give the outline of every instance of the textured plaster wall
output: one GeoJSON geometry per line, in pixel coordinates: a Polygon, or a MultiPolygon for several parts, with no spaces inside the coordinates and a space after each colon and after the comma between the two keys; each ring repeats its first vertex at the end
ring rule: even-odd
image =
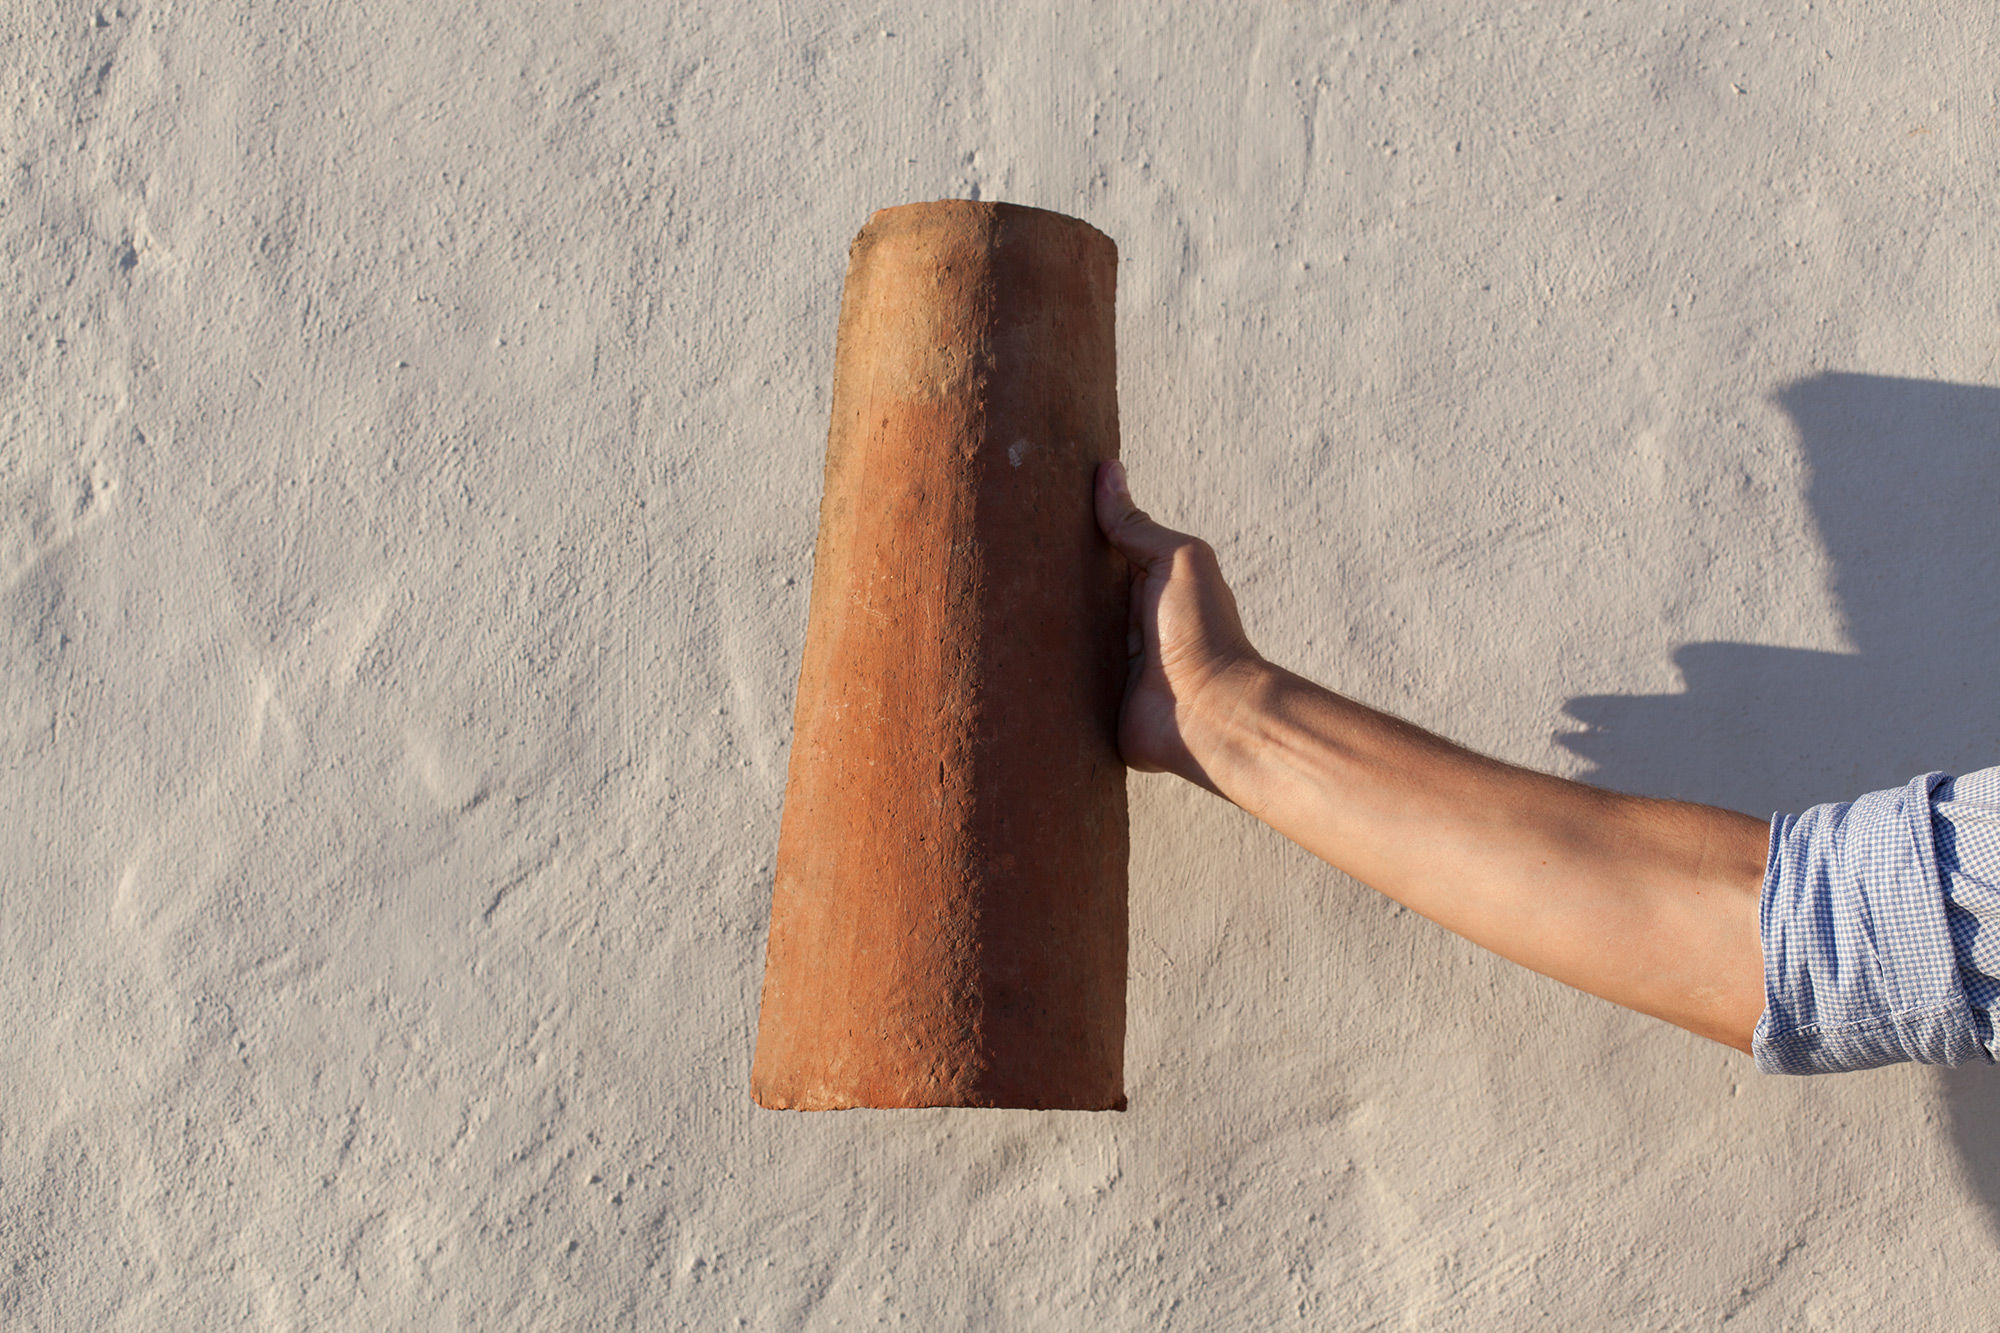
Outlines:
{"type": "Polygon", "coordinates": [[[1990,4],[814,5],[16,4],[0,7],[0,1315],[10,1327],[1715,1327],[1977,1327],[1999,1320],[2000,1086],[1988,1070],[1773,1081],[1736,1055],[1497,963],[1328,871],[1221,802],[1163,778],[1135,777],[1128,1113],[761,1113],[746,1092],[846,242],[875,206],[937,196],[1002,198],[1082,215],[1119,241],[1123,436],[1142,502],[1215,541],[1265,651],[1335,686],[1507,758],[1628,788],[1771,810],[2000,759],[1994,662],[2000,660],[1996,16],[1990,4]]]}

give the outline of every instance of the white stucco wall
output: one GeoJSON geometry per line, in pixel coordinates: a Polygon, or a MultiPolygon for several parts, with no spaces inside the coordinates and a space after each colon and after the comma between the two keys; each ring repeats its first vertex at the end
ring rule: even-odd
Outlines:
{"type": "Polygon", "coordinates": [[[1241,5],[122,4],[0,8],[0,717],[0,1323],[18,1327],[1716,1327],[1984,1327],[1999,1319],[2000,1087],[1989,1070],[1774,1081],[1739,1056],[1498,963],[1332,873],[1223,803],[1161,777],[1135,777],[1128,1113],[763,1113],[746,1090],[846,242],[876,206],[949,195],[1007,199],[1081,215],[1118,240],[1124,448],[1143,504],[1217,544],[1260,647],[1300,671],[1513,761],[1762,813],[2000,759],[1993,662],[2000,659],[1996,14],[1990,5],[1241,5]]]}

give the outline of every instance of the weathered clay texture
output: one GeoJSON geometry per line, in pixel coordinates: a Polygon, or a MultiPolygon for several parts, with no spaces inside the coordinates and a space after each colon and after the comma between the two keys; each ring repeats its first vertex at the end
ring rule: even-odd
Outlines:
{"type": "Polygon", "coordinates": [[[1126,965],[1127,802],[1113,731],[1124,675],[1125,573],[1091,518],[1092,473],[1118,452],[1114,343],[1115,245],[1084,222],[1004,204],[946,201],[879,211],[854,241],[843,301],[808,637],[801,671],[753,1081],[757,1101],[774,1108],[965,1106],[1100,1109],[1121,1107],[1126,965]]]}

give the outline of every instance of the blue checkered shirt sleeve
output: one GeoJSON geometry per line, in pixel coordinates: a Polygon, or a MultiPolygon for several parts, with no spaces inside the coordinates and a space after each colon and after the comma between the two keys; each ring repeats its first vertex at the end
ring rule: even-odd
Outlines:
{"type": "Polygon", "coordinates": [[[1757,1064],[1764,1072],[1804,1074],[1864,1069],[1902,1061],[1950,1065],[1995,1058],[1994,1010],[2000,1003],[2000,767],[1954,778],[1938,772],[1920,776],[1903,787],[1774,819],[1759,912],[1767,1004],[1752,1041],[1757,1064]]]}

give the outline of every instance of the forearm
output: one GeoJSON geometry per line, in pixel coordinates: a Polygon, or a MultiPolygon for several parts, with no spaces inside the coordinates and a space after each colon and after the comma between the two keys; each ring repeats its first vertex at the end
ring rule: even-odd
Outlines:
{"type": "Polygon", "coordinates": [[[1757,908],[1768,840],[1763,822],[1706,806],[1617,795],[1484,758],[1261,662],[1241,664],[1203,689],[1182,730],[1190,752],[1215,789],[1322,859],[1472,942],[1570,985],[1747,1051],[1764,1002],[1757,908]]]}

